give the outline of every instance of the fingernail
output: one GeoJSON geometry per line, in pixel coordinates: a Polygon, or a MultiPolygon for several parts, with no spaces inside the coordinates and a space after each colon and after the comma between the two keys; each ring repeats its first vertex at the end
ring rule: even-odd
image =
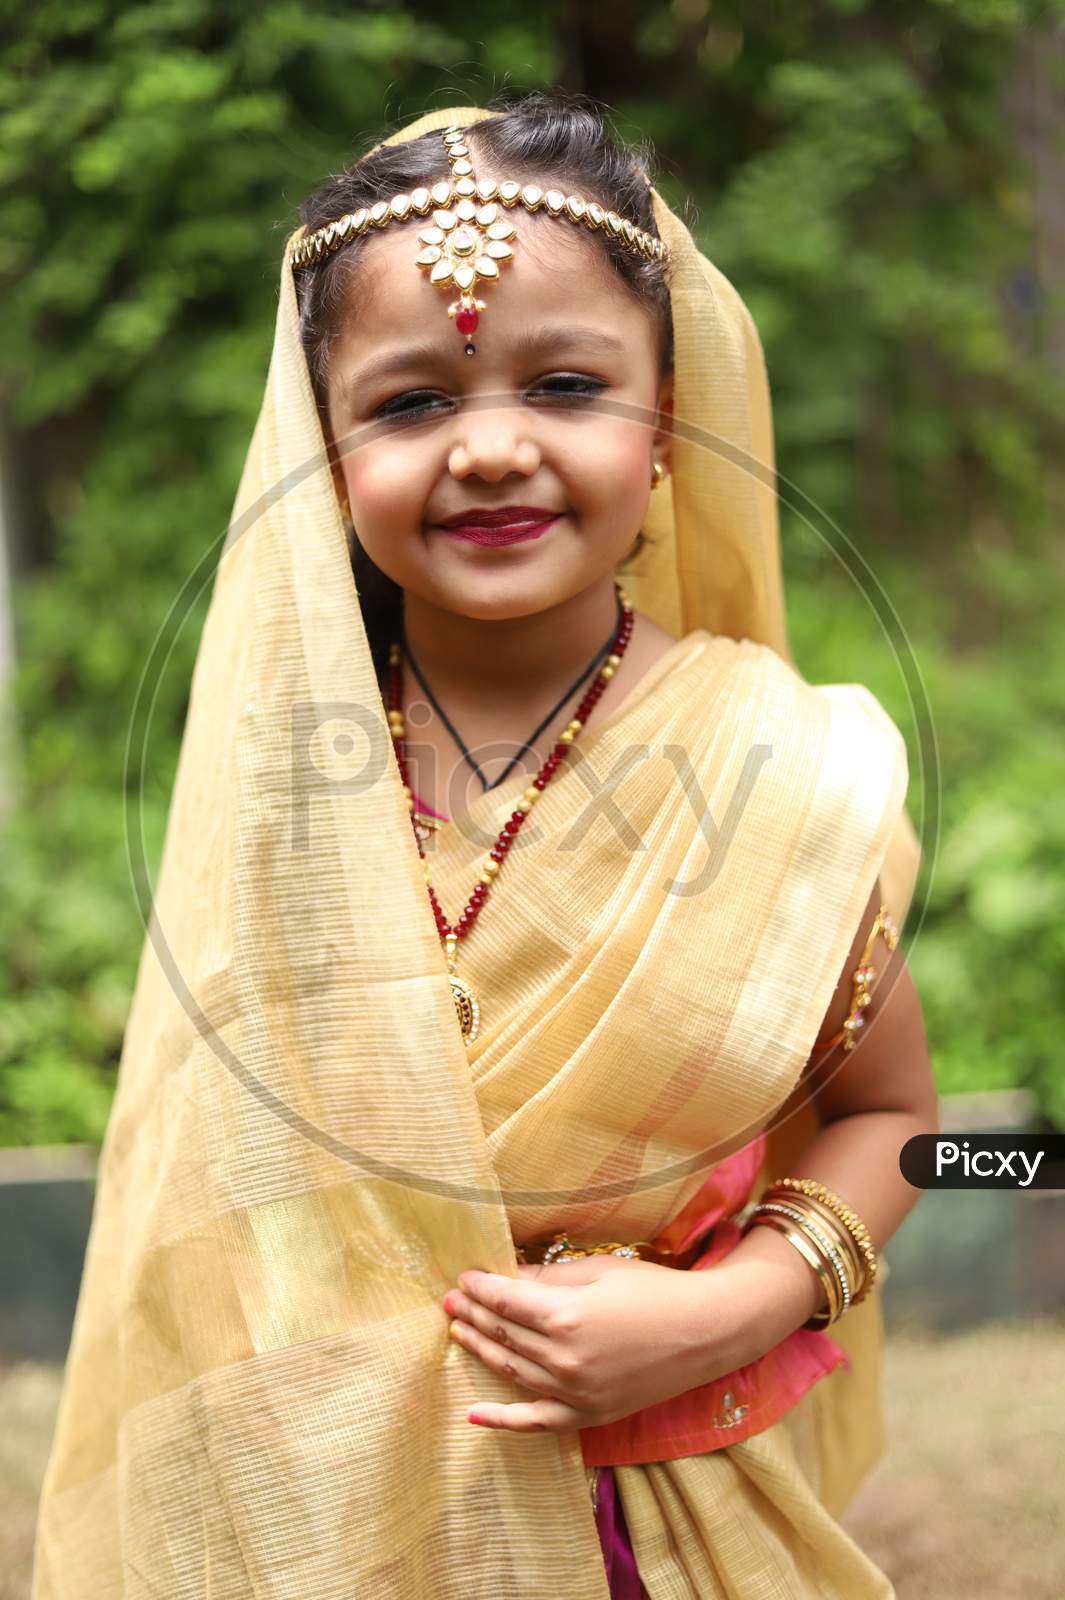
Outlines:
{"type": "Polygon", "coordinates": [[[452,1308],[450,1304],[450,1293],[444,1297],[442,1303],[445,1310],[449,1315],[452,1314],[452,1308]]]}
{"type": "Polygon", "coordinates": [[[483,1425],[483,1419],[472,1413],[468,1413],[467,1420],[474,1424],[479,1424],[483,1425]]]}

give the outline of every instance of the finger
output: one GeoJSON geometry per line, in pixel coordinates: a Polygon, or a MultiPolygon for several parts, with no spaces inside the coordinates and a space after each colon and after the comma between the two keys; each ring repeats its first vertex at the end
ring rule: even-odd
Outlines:
{"type": "Polygon", "coordinates": [[[451,1290],[446,1298],[446,1308],[454,1319],[473,1328],[498,1345],[512,1351],[544,1367],[550,1367],[553,1346],[550,1338],[500,1315],[457,1290],[451,1290]]]}
{"type": "Polygon", "coordinates": [[[459,1287],[469,1300],[508,1321],[543,1335],[550,1334],[551,1320],[565,1293],[561,1286],[552,1287],[543,1281],[521,1278],[515,1279],[499,1274],[470,1270],[459,1274],[459,1287]]]}
{"type": "Polygon", "coordinates": [[[464,1321],[458,1320],[451,1324],[450,1337],[476,1357],[491,1370],[541,1395],[555,1397],[559,1395],[559,1383],[543,1367],[514,1350],[498,1343],[464,1321]]]}
{"type": "Polygon", "coordinates": [[[574,1430],[586,1425],[582,1415],[566,1403],[551,1399],[543,1399],[535,1401],[504,1404],[479,1401],[468,1414],[468,1419],[488,1427],[520,1433],[547,1431],[561,1432],[574,1430]]]}

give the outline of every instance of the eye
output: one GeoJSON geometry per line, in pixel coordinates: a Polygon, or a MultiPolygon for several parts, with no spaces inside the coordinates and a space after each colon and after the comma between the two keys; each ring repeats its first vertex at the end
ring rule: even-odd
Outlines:
{"type": "Polygon", "coordinates": [[[609,386],[603,381],[575,374],[558,374],[544,380],[538,393],[542,397],[580,401],[590,399],[609,386]]]}
{"type": "Polygon", "coordinates": [[[442,397],[435,395],[433,391],[411,391],[377,408],[372,415],[376,418],[407,423],[422,419],[439,408],[442,397]],[[435,400],[435,404],[427,403],[435,400]]]}
{"type": "MultiPolygon", "coordinates": [[[[372,414],[373,418],[405,424],[421,421],[451,404],[445,397],[434,391],[409,391],[377,408],[372,414]]],[[[530,394],[530,399],[564,400],[569,403],[589,400],[609,386],[604,381],[576,374],[555,374],[540,381],[539,387],[530,394]]]]}

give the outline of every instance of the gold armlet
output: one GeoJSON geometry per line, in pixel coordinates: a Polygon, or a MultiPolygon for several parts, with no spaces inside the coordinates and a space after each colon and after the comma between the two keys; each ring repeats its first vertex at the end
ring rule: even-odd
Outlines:
{"type": "Polygon", "coordinates": [[[823,1053],[841,1043],[845,1052],[852,1050],[858,1041],[858,1035],[864,1025],[864,1011],[871,1002],[873,981],[878,970],[869,963],[876,937],[882,934],[891,952],[897,948],[899,933],[886,908],[882,904],[874,921],[858,964],[852,974],[852,995],[850,1009],[841,1029],[828,1040],[817,1040],[812,1049],[823,1053]]]}

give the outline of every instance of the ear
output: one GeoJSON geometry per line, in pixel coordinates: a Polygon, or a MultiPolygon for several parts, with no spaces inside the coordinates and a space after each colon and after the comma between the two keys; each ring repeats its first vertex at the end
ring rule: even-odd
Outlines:
{"type": "Polygon", "coordinates": [[[658,401],[657,424],[653,442],[653,459],[662,463],[668,472],[672,473],[672,430],[674,387],[674,375],[672,369],[662,381],[659,392],[658,401]]]}

